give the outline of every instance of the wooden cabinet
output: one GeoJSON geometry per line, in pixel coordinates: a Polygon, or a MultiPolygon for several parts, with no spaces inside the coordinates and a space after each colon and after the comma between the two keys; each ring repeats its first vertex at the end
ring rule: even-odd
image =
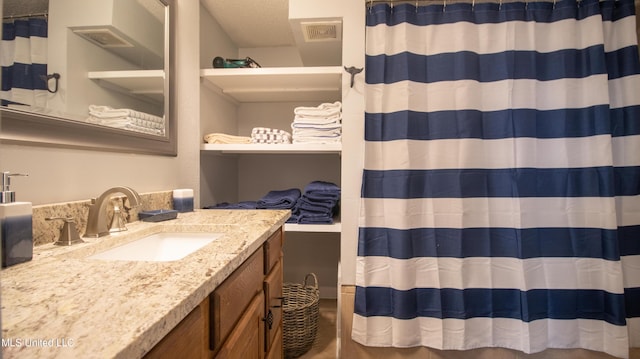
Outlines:
{"type": "Polygon", "coordinates": [[[210,301],[211,305],[210,310],[210,347],[212,351],[217,352],[238,322],[245,311],[249,306],[255,295],[262,291],[264,254],[262,246],[219,286],[210,296],[210,301]]]}
{"type": "Polygon", "coordinates": [[[146,355],[145,359],[156,358],[173,358],[260,359],[267,358],[271,359],[282,358],[283,354],[282,339],[282,258],[283,228],[279,229],[217,288],[146,355]]]}
{"type": "Polygon", "coordinates": [[[266,359],[282,359],[283,357],[284,350],[283,346],[282,333],[282,327],[281,327],[277,329],[276,337],[278,340],[273,342],[270,349],[267,354],[266,359]]]}
{"type": "Polygon", "coordinates": [[[264,316],[264,293],[258,293],[252,300],[249,306],[229,335],[228,339],[220,346],[215,358],[220,359],[261,359],[265,357],[264,344],[264,331],[265,325],[264,316]]]}
{"type": "Polygon", "coordinates": [[[147,359],[188,358],[204,358],[208,357],[208,324],[209,298],[207,298],[184,319],[144,357],[147,359]]]}
{"type": "MultiPolygon", "coordinates": [[[[274,347],[278,347],[282,348],[282,321],[283,274],[282,257],[283,233],[278,230],[265,244],[265,275],[264,284],[265,306],[266,326],[265,324],[266,339],[265,344],[267,353],[272,352],[274,347]]],[[[281,354],[283,349],[280,349],[281,354]]]]}
{"type": "Polygon", "coordinates": [[[260,248],[210,295],[210,318],[211,328],[210,345],[211,353],[216,359],[229,358],[266,358],[282,358],[282,289],[283,285],[282,258],[283,231],[280,227],[260,248]]]}

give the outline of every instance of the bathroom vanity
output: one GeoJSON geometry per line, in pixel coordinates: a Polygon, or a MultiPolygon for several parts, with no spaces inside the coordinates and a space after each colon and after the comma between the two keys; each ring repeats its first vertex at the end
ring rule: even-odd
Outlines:
{"type": "Polygon", "coordinates": [[[169,357],[176,352],[180,357],[201,358],[280,358],[282,354],[282,315],[281,311],[283,226],[289,211],[205,210],[180,214],[176,220],[154,223],[136,222],[128,225],[128,231],[93,239],[85,239],[86,243],[65,247],[46,245],[35,247],[33,261],[2,270],[2,289],[3,354],[11,358],[86,357],[156,358],[169,357]],[[88,258],[94,255],[160,232],[181,233],[205,232],[219,235],[215,240],[181,259],[168,261],[109,260],[88,258]]]}
{"type": "Polygon", "coordinates": [[[283,232],[280,228],[212,293],[203,301],[147,354],[145,358],[165,358],[169,357],[200,358],[244,358],[282,358],[282,351],[282,252],[283,232]]]}

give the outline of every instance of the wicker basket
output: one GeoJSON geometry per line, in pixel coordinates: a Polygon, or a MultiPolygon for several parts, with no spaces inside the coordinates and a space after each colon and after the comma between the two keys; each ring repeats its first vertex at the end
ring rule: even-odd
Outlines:
{"type": "Polygon", "coordinates": [[[289,283],[283,284],[283,338],[284,354],[285,358],[296,358],[307,352],[311,347],[315,339],[318,328],[319,304],[319,294],[317,277],[314,273],[306,274],[303,284],[289,283]],[[309,277],[313,277],[314,283],[308,283],[309,277]]]}

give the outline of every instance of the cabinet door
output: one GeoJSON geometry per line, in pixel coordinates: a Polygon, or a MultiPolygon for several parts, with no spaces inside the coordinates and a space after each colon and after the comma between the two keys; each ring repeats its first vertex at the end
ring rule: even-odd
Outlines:
{"type": "Polygon", "coordinates": [[[262,246],[219,286],[210,296],[211,303],[210,316],[211,329],[210,346],[211,350],[215,352],[219,346],[227,337],[250,304],[250,302],[255,294],[263,291],[263,286],[264,276],[263,272],[264,264],[264,257],[262,246]]]}
{"type": "Polygon", "coordinates": [[[264,346],[264,294],[260,293],[254,297],[246,311],[230,334],[226,342],[221,346],[220,350],[216,356],[216,359],[262,359],[265,357],[264,346]]]}
{"type": "Polygon", "coordinates": [[[166,359],[167,358],[204,358],[208,357],[208,316],[209,300],[207,298],[184,319],[166,336],[144,357],[145,359],[160,358],[166,359]]]}
{"type": "Polygon", "coordinates": [[[283,346],[282,331],[282,327],[279,327],[275,336],[275,340],[271,343],[271,348],[268,353],[266,358],[269,359],[282,359],[283,357],[283,346]]]}
{"type": "Polygon", "coordinates": [[[267,320],[265,328],[266,332],[266,350],[268,353],[271,349],[272,343],[277,340],[276,336],[280,327],[282,326],[282,306],[283,286],[283,277],[282,260],[277,261],[269,275],[265,278],[264,287],[266,302],[265,311],[267,320]]]}

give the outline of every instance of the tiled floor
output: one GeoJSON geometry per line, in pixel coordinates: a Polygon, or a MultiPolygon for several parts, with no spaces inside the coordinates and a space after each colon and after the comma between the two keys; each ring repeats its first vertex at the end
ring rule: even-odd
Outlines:
{"type": "Polygon", "coordinates": [[[302,359],[336,359],[336,320],[337,316],[336,312],[337,308],[337,303],[335,299],[321,299],[319,304],[320,308],[319,312],[318,329],[318,333],[311,349],[299,358],[302,359]]]}

